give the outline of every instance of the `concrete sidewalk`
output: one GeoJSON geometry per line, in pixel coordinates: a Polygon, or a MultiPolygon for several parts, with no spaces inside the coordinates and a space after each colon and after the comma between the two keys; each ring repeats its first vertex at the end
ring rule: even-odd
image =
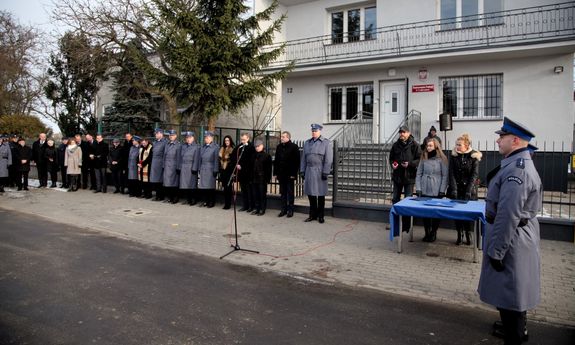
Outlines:
{"type": "MultiPolygon", "coordinates": [[[[367,288],[434,301],[490,310],[495,310],[480,301],[476,292],[481,263],[472,263],[472,248],[465,246],[455,246],[455,231],[439,231],[437,242],[431,244],[420,242],[424,230],[416,227],[414,240],[411,244],[405,239],[404,252],[398,255],[395,244],[389,241],[385,224],[327,217],[325,224],[303,222],[307,215],[295,214],[293,218],[277,218],[277,210],[269,210],[264,217],[253,216],[243,212],[237,214],[240,248],[260,251],[260,255],[237,251],[228,256],[224,260],[293,276],[300,279],[310,279],[328,284],[337,283],[367,288]]],[[[0,195],[0,208],[39,215],[53,220],[156,246],[218,258],[228,252],[233,241],[233,211],[221,210],[221,204],[211,209],[179,204],[175,205],[116,194],[95,194],[84,189],[72,194],[60,189],[33,189],[28,192],[18,192],[12,189],[0,195]]],[[[575,326],[575,246],[571,243],[541,240],[542,269],[542,301],[538,308],[530,313],[530,319],[565,325],[575,326]]]]}

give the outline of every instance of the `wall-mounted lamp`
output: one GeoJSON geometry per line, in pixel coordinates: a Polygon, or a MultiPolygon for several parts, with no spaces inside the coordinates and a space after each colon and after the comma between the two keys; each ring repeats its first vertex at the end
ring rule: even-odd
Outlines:
{"type": "Polygon", "coordinates": [[[562,66],[555,66],[553,70],[554,72],[554,73],[558,74],[563,72],[564,71],[564,67],[562,66]]]}

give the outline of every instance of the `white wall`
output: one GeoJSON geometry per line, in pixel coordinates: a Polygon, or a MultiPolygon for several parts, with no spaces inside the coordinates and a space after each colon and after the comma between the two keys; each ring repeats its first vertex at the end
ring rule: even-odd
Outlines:
{"type": "MultiPolygon", "coordinates": [[[[408,110],[415,109],[422,112],[422,134],[427,133],[428,128],[433,124],[439,129],[437,120],[440,106],[439,78],[445,76],[456,76],[480,74],[503,73],[503,107],[504,115],[523,123],[535,133],[537,142],[555,142],[559,146],[559,142],[564,141],[568,151],[572,140],[574,106],[573,101],[573,54],[560,55],[504,60],[465,62],[455,62],[442,64],[424,65],[419,64],[406,67],[395,67],[397,75],[393,78],[386,75],[389,67],[381,66],[369,71],[361,71],[301,77],[289,77],[284,81],[282,90],[283,100],[282,129],[291,131],[295,139],[306,139],[309,135],[309,124],[315,122],[324,123],[324,135],[330,137],[341,125],[327,123],[327,84],[373,81],[375,97],[379,97],[379,80],[409,78],[408,110]],[[435,84],[435,91],[424,93],[410,93],[413,84],[435,84]],[[429,75],[427,81],[419,81],[418,76],[419,67],[426,67],[429,75]],[[564,72],[560,74],[553,73],[553,66],[564,66],[564,72]],[[285,93],[288,88],[292,88],[292,93],[285,93]]],[[[501,127],[502,120],[454,121],[454,131],[448,132],[447,139],[452,142],[459,135],[464,132],[470,133],[473,140],[493,142],[496,138],[493,132],[501,127]]],[[[374,108],[374,118],[379,116],[374,108]]]]}

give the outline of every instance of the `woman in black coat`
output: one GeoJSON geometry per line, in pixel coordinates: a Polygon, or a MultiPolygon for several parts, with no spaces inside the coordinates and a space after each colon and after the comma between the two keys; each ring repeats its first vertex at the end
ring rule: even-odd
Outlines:
{"type": "Polygon", "coordinates": [[[50,175],[51,179],[51,183],[50,188],[54,188],[57,187],[57,174],[59,170],[58,157],[58,151],[54,144],[54,140],[48,138],[47,145],[44,151],[44,158],[46,162],[47,166],[47,170],[50,175]]]}
{"type": "MultiPolygon", "coordinates": [[[[477,200],[477,186],[479,170],[479,163],[482,157],[482,153],[471,148],[470,138],[468,134],[463,134],[456,140],[456,145],[451,154],[449,165],[450,187],[449,185],[450,194],[450,198],[461,200],[477,200]]],[[[473,222],[465,221],[456,221],[456,226],[458,234],[456,245],[461,244],[463,240],[463,232],[465,232],[466,245],[470,245],[470,233],[473,222]]]]}
{"type": "Polygon", "coordinates": [[[231,157],[234,147],[234,143],[230,135],[225,135],[222,146],[219,151],[219,158],[220,168],[219,179],[223,186],[224,194],[224,205],[223,209],[230,209],[231,205],[233,189],[232,180],[230,184],[229,182],[234,170],[234,166],[231,162],[231,157]]]}
{"type": "Polygon", "coordinates": [[[30,169],[30,162],[32,158],[32,149],[28,146],[27,146],[24,138],[18,138],[18,145],[16,151],[16,158],[12,161],[16,163],[17,182],[18,191],[24,190],[28,191],[28,177],[30,169]]]}

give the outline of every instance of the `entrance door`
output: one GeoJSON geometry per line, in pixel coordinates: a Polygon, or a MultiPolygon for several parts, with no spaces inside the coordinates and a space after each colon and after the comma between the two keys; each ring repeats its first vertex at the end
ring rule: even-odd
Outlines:
{"type": "Polygon", "coordinates": [[[397,129],[405,118],[406,116],[406,86],[405,81],[392,81],[390,82],[380,82],[380,126],[382,142],[386,141],[395,134],[397,129]]]}

